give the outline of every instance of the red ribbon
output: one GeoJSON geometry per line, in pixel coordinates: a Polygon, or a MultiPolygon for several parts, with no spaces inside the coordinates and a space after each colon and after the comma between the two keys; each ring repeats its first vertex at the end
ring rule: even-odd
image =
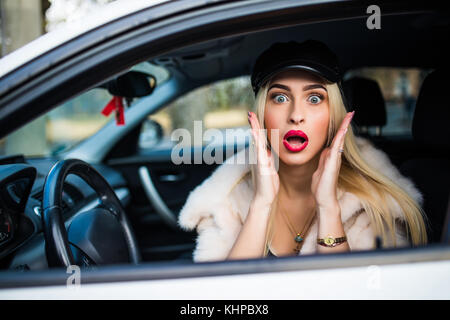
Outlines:
{"type": "Polygon", "coordinates": [[[109,116],[111,112],[115,111],[116,123],[116,125],[123,125],[125,124],[124,113],[124,107],[122,99],[122,97],[116,96],[114,96],[103,109],[101,112],[104,116],[109,116]]]}

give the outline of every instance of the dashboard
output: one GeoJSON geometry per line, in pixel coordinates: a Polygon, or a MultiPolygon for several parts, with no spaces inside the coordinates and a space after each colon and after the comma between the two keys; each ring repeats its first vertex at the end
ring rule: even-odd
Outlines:
{"type": "MultiPolygon", "coordinates": [[[[43,269],[48,267],[45,252],[45,243],[41,218],[43,190],[46,176],[52,167],[59,159],[40,158],[26,159],[22,156],[13,156],[15,157],[0,158],[0,269],[28,270],[33,269],[43,269]]],[[[68,175],[64,183],[62,196],[63,210],[63,217],[67,227],[73,217],[84,211],[95,207],[99,202],[97,194],[87,183],[77,176],[73,175],[68,175]]],[[[126,182],[120,173],[105,165],[92,165],[106,179],[113,189],[124,207],[129,203],[130,198],[126,182]]]]}
{"type": "Polygon", "coordinates": [[[13,249],[18,246],[31,231],[31,222],[26,217],[22,217],[26,204],[29,195],[36,176],[36,169],[30,166],[23,164],[9,164],[0,166],[0,259],[7,255],[13,249]],[[24,232],[17,232],[20,230],[24,230],[24,232]]]}

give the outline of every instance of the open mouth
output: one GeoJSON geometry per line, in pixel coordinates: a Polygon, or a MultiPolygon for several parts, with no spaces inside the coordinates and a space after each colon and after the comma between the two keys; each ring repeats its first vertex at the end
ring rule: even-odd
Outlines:
{"type": "Polygon", "coordinates": [[[297,136],[293,136],[286,139],[289,144],[293,146],[299,146],[303,144],[306,140],[305,138],[297,136]]]}
{"type": "Polygon", "coordinates": [[[299,130],[289,130],[285,135],[283,141],[284,146],[290,151],[294,152],[298,152],[302,150],[306,147],[308,143],[308,139],[307,135],[303,132],[299,130]]]}

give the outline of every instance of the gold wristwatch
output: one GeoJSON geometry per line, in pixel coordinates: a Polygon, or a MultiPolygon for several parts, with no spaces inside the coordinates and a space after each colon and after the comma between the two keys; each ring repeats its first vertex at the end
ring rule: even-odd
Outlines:
{"type": "Polygon", "coordinates": [[[337,238],[335,238],[331,236],[328,236],[322,239],[317,239],[317,243],[320,245],[327,247],[334,247],[346,241],[348,241],[347,240],[346,236],[337,238]]]}

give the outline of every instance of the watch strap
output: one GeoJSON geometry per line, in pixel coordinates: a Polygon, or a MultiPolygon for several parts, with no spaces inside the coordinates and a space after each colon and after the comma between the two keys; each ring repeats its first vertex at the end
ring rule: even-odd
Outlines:
{"type": "Polygon", "coordinates": [[[336,238],[329,236],[327,236],[327,237],[320,239],[322,238],[317,239],[317,244],[327,247],[334,247],[338,245],[347,241],[346,235],[342,237],[336,238]]]}

